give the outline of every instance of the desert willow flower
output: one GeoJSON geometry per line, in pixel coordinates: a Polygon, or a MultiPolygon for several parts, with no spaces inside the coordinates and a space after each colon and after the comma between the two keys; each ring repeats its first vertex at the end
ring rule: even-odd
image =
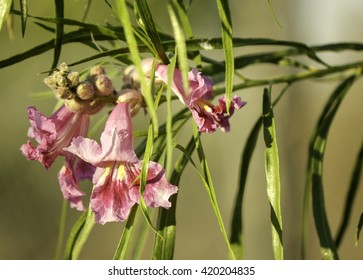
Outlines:
{"type": "Polygon", "coordinates": [[[31,125],[28,131],[28,137],[32,138],[39,144],[36,146],[30,141],[20,147],[21,151],[28,160],[37,160],[47,169],[49,169],[57,157],[61,156],[65,158],[65,163],[58,175],[60,186],[64,197],[69,201],[71,206],[79,210],[83,210],[84,208],[81,198],[85,194],[79,190],[79,181],[85,179],[91,179],[95,170],[94,166],[83,161],[72,154],[63,149],[70,145],[74,137],[81,136],[86,137],[89,127],[90,115],[94,114],[100,110],[104,105],[110,102],[115,101],[115,97],[109,96],[113,91],[110,81],[105,75],[103,68],[98,67],[91,69],[88,80],[80,82],[79,77],[77,72],[71,72],[65,63],[62,63],[52,74],[45,79],[45,83],[54,91],[56,97],[64,101],[64,105],[61,107],[49,117],[45,116],[41,113],[33,106],[28,106],[28,117],[31,125]]]}
{"type": "Polygon", "coordinates": [[[94,187],[91,196],[91,207],[95,214],[95,221],[102,224],[114,221],[123,221],[128,217],[131,208],[134,204],[139,203],[141,195],[148,207],[161,207],[168,208],[172,205],[168,200],[171,196],[177,192],[177,187],[169,183],[166,177],[165,172],[161,165],[155,162],[149,162],[148,167],[148,174],[145,189],[142,194],[140,188],[140,175],[142,163],[137,157],[133,148],[133,135],[130,111],[130,104],[126,102],[121,102],[114,108],[109,117],[106,124],[105,129],[101,136],[100,144],[93,140],[80,136],[74,139],[69,147],[64,150],[73,154],[96,167],[96,170],[93,176],[93,183],[94,187]]]}

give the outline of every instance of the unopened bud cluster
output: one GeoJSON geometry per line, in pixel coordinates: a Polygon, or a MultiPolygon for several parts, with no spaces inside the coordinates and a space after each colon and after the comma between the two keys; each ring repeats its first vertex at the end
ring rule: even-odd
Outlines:
{"type": "Polygon", "coordinates": [[[80,113],[80,112],[84,113],[93,114],[100,110],[104,104],[104,100],[101,98],[111,94],[114,90],[111,80],[106,76],[105,69],[101,66],[96,66],[90,69],[89,73],[84,81],[80,81],[79,72],[72,72],[68,66],[63,62],[53,73],[44,80],[45,84],[53,90],[57,98],[63,100],[68,109],[73,112],[80,113]]]}

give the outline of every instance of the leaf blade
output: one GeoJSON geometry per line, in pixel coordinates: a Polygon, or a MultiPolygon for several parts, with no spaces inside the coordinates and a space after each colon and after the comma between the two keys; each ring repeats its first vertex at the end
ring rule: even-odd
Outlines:
{"type": "Polygon", "coordinates": [[[281,197],[280,175],[279,168],[279,159],[274,117],[270,97],[270,90],[265,88],[263,95],[263,131],[265,146],[265,166],[267,186],[267,194],[270,205],[271,213],[272,243],[274,258],[282,261],[284,257],[283,252],[283,236],[282,217],[280,201],[281,197]]]}

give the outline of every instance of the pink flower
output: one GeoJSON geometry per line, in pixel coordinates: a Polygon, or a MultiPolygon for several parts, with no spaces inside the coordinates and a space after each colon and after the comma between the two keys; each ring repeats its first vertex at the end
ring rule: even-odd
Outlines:
{"type": "MultiPolygon", "coordinates": [[[[85,161],[97,167],[93,177],[94,188],[91,197],[91,206],[95,214],[95,221],[102,224],[113,221],[123,221],[128,217],[131,207],[140,200],[140,175],[142,163],[137,157],[133,149],[133,137],[131,120],[128,103],[119,103],[112,111],[106,124],[105,129],[101,136],[101,146],[96,141],[82,137],[78,137],[74,139],[69,147],[64,150],[76,155],[85,161]]],[[[177,193],[177,187],[169,183],[166,178],[164,169],[156,162],[150,162],[148,172],[147,183],[143,195],[146,205],[150,207],[161,207],[168,208],[172,205],[168,200],[171,195],[177,193]]]]}
{"type": "Polygon", "coordinates": [[[82,200],[82,197],[86,194],[79,190],[79,182],[85,179],[91,179],[95,171],[95,167],[92,165],[82,160],[76,156],[72,154],[68,153],[69,154],[66,158],[65,165],[61,169],[58,174],[58,179],[63,196],[63,197],[69,201],[71,207],[81,211],[85,210],[82,200]]]}
{"type": "MultiPolygon", "coordinates": [[[[213,132],[219,127],[222,131],[226,132],[230,130],[229,118],[233,115],[235,109],[241,109],[246,103],[239,98],[241,97],[235,96],[231,101],[229,111],[230,115],[227,115],[227,108],[225,100],[225,97],[219,98],[218,105],[214,106],[209,100],[212,98],[213,90],[213,84],[211,80],[204,76],[194,67],[188,74],[189,84],[189,92],[187,95],[184,91],[180,69],[174,69],[174,75],[172,84],[172,88],[179,98],[181,102],[187,106],[191,112],[194,119],[198,127],[199,131],[208,133],[213,132]]],[[[168,79],[167,70],[167,65],[158,65],[156,69],[156,76],[161,79],[166,83],[168,79]]]]}
{"type": "Polygon", "coordinates": [[[63,149],[69,145],[74,137],[82,135],[86,136],[89,124],[89,116],[85,114],[79,114],[71,112],[64,106],[62,106],[49,118],[43,115],[34,107],[28,107],[28,116],[31,126],[28,131],[28,136],[35,139],[38,143],[37,147],[33,146],[32,142],[29,141],[25,144],[21,146],[21,151],[28,160],[38,160],[48,170],[58,156],[67,154],[63,149]]]}
{"type": "Polygon", "coordinates": [[[86,114],[74,113],[69,111],[64,105],[48,118],[43,115],[33,107],[28,107],[28,115],[31,126],[28,131],[28,136],[35,139],[38,143],[37,147],[33,146],[32,142],[28,141],[26,144],[22,145],[21,150],[28,160],[38,160],[48,170],[58,156],[65,156],[65,164],[60,171],[58,177],[63,196],[69,201],[71,206],[79,210],[84,210],[81,197],[85,194],[78,189],[79,181],[87,178],[91,179],[95,168],[91,165],[84,162],[68,152],[64,151],[65,147],[69,146],[73,138],[77,136],[86,136],[88,129],[90,117],[86,114]]]}

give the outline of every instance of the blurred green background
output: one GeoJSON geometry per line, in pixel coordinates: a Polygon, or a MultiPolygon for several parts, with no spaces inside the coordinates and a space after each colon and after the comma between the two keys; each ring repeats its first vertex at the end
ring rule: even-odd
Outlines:
{"type": "MultiPolygon", "coordinates": [[[[34,105],[46,115],[50,115],[55,104],[54,99],[37,99],[34,94],[48,90],[43,82],[45,75],[40,73],[48,70],[52,62],[52,51],[0,70],[1,97],[0,172],[0,259],[52,259],[55,251],[62,201],[56,175],[63,162],[57,161],[48,172],[37,162],[29,162],[21,155],[19,147],[28,140],[26,135],[29,124],[26,113],[26,106],[34,105]]],[[[271,1],[282,28],[275,21],[265,0],[230,1],[235,37],[263,37],[301,41],[310,45],[347,41],[363,42],[363,34],[360,28],[363,24],[363,1],[351,0],[344,1],[334,0],[281,0],[271,1]]],[[[283,226],[284,234],[285,258],[297,260],[300,256],[300,238],[302,201],[308,142],[323,105],[339,81],[324,82],[304,81],[294,85],[275,110],[281,166],[283,226]]],[[[335,234],[338,227],[354,162],[362,140],[363,100],[361,80],[354,85],[345,99],[337,115],[329,135],[324,172],[326,205],[332,230],[335,234]]],[[[175,254],[175,259],[226,259],[227,250],[210,203],[201,181],[189,165],[180,183],[177,213],[177,236],[175,254]]],[[[237,92],[249,104],[234,115],[231,122],[232,132],[225,134],[219,131],[213,134],[203,136],[206,153],[212,173],[220,208],[227,228],[229,228],[235,192],[238,184],[240,157],[246,138],[254,122],[261,113],[262,88],[254,88],[237,92]]],[[[266,195],[264,172],[264,151],[261,137],[252,161],[245,198],[245,243],[247,259],[272,259],[269,207],[266,195]]],[[[0,34],[0,60],[25,51],[52,38],[51,34],[38,27],[29,19],[25,37],[21,37],[20,18],[14,17],[15,38],[11,40],[4,26],[0,34]]],[[[96,225],[81,255],[82,259],[108,259],[112,257],[123,227],[123,223],[111,223],[104,225],[96,225]]],[[[196,37],[220,37],[220,28],[215,0],[194,0],[190,12],[190,19],[196,37]]],[[[349,227],[339,252],[342,259],[363,259],[363,245],[354,246],[355,229],[363,204],[362,183],[349,227]]],[[[94,24],[115,23],[113,16],[104,1],[93,1],[87,21],[94,24]]],[[[95,53],[88,47],[72,44],[63,47],[60,61],[70,63],[95,53]]],[[[171,32],[166,6],[167,0],[154,0],[149,2],[154,18],[165,32],[171,32]]],[[[29,14],[54,17],[53,1],[29,1],[29,14]]],[[[260,64],[240,71],[245,77],[254,78],[276,75],[276,67],[260,64]]],[[[65,17],[81,20],[86,1],[65,0],[65,17]]],[[[362,53],[348,52],[322,55],[331,63],[344,63],[351,60],[361,60],[362,53]]],[[[311,218],[307,259],[320,259],[319,245],[311,218]]],[[[80,213],[71,208],[68,212],[67,234],[80,213]]],[[[178,140],[182,145],[191,133],[191,125],[187,124],[178,140]]],[[[236,49],[236,55],[265,50],[262,47],[236,49]]],[[[143,258],[150,258],[152,243],[151,233],[143,258]]],[[[71,68],[76,71],[81,71],[96,61],[71,68]]],[[[135,126],[144,127],[143,118],[138,116],[135,126]]],[[[222,58],[222,51],[211,54],[217,58],[222,58]]],[[[85,184],[81,187],[89,192],[90,186],[85,184]]],[[[281,87],[274,86],[273,90],[276,94],[281,87]]],[[[121,83],[121,78],[115,77],[115,83],[121,83]]]]}

